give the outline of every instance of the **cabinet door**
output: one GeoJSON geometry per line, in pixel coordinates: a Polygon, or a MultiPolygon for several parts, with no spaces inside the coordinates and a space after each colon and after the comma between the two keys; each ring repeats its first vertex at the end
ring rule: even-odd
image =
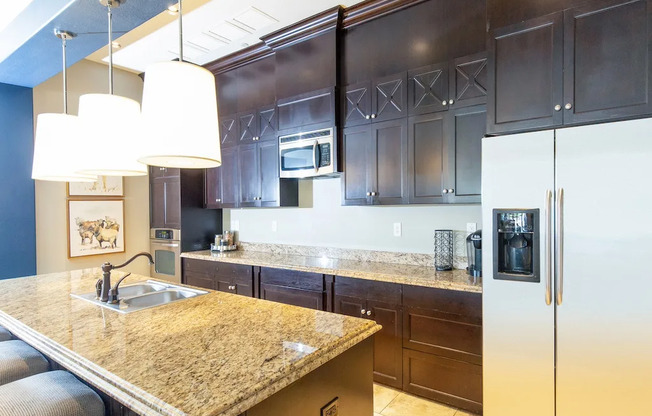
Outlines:
{"type": "Polygon", "coordinates": [[[278,141],[270,140],[257,143],[260,177],[259,205],[266,207],[276,207],[280,205],[279,170],[278,141]]]}
{"type": "Polygon", "coordinates": [[[647,0],[623,1],[605,1],[593,2],[589,5],[565,11],[564,36],[564,124],[570,124],[648,114],[652,109],[650,101],[652,86],[650,59],[652,2],[647,0]]]}
{"type": "Polygon", "coordinates": [[[180,178],[166,178],[164,181],[165,189],[164,187],[165,203],[164,213],[165,221],[165,228],[181,229],[181,193],[180,178]]]}
{"type": "Polygon", "coordinates": [[[342,157],[344,173],[342,177],[342,205],[366,205],[370,203],[371,181],[370,182],[369,168],[373,157],[371,153],[371,126],[358,126],[344,129],[343,134],[343,153],[342,157]]]}
{"type": "Polygon", "coordinates": [[[170,168],[154,166],[150,166],[149,171],[149,176],[150,180],[162,178],[173,177],[180,177],[180,169],[176,168],[170,168]]]}
{"type": "Polygon", "coordinates": [[[155,180],[150,183],[150,224],[151,228],[165,228],[165,182],[161,180],[155,180]]]}
{"type": "Polygon", "coordinates": [[[451,118],[447,123],[447,143],[449,167],[446,183],[448,189],[447,202],[452,203],[481,203],[481,161],[482,139],[485,135],[486,125],[486,108],[483,104],[479,106],[464,108],[452,111],[447,115],[451,118]]]}
{"type": "Polygon", "coordinates": [[[407,121],[402,119],[372,123],[371,162],[370,167],[372,175],[372,200],[374,204],[389,205],[403,204],[408,202],[407,179],[407,121]]]}
{"type": "MultiPolygon", "coordinates": [[[[333,312],[345,315],[361,318],[368,318],[366,314],[367,302],[365,298],[356,297],[352,296],[348,296],[338,295],[337,292],[334,296],[334,310],[333,312]]],[[[337,282],[335,291],[337,291],[337,282]]],[[[360,293],[360,295],[364,295],[364,293],[360,293]]]]}
{"type": "Polygon", "coordinates": [[[407,74],[404,72],[385,77],[375,79],[373,84],[372,105],[373,111],[370,118],[374,121],[384,121],[404,117],[407,113],[407,74]]]}
{"type": "Polygon", "coordinates": [[[257,114],[258,120],[257,122],[258,126],[258,135],[261,140],[270,139],[277,139],[278,123],[278,115],[276,105],[260,108],[257,114]]]}
{"type": "Polygon", "coordinates": [[[563,44],[563,36],[562,13],[560,12],[527,21],[492,32],[489,42],[489,55],[488,132],[492,134],[513,131],[552,127],[561,125],[563,120],[562,104],[563,44]]]}
{"type": "Polygon", "coordinates": [[[369,123],[371,120],[372,109],[371,108],[371,82],[367,82],[369,81],[351,85],[345,87],[344,96],[344,103],[343,107],[344,113],[344,126],[352,126],[369,123]]]}
{"type": "Polygon", "coordinates": [[[445,110],[449,107],[449,86],[448,63],[441,63],[428,66],[413,70],[408,73],[408,114],[415,115],[445,110]]]}
{"type": "Polygon", "coordinates": [[[439,113],[410,117],[408,123],[408,152],[409,180],[408,185],[409,203],[415,204],[419,203],[436,204],[444,202],[445,179],[444,174],[447,168],[447,143],[445,138],[446,130],[446,113],[439,113]]]}
{"type": "Polygon", "coordinates": [[[221,150],[222,160],[222,165],[218,168],[220,171],[221,198],[220,208],[233,208],[238,207],[239,199],[238,193],[239,189],[239,177],[238,154],[238,147],[228,147],[221,150]]]}
{"type": "Polygon", "coordinates": [[[252,207],[257,205],[260,189],[258,154],[257,143],[252,143],[238,146],[238,156],[240,193],[239,202],[239,207],[252,207]]]}
{"type": "Polygon", "coordinates": [[[221,208],[222,200],[222,195],[221,172],[222,167],[205,169],[204,176],[204,182],[205,186],[204,193],[204,208],[211,209],[221,208]]]}
{"type": "Polygon", "coordinates": [[[238,144],[238,121],[236,116],[224,116],[226,117],[221,117],[219,121],[220,125],[220,138],[222,146],[230,146],[238,144]]]}
{"type": "Polygon", "coordinates": [[[451,62],[450,75],[449,101],[450,107],[454,109],[474,105],[486,103],[487,97],[487,56],[486,51],[468,56],[455,59],[451,62]]]}
{"type": "Polygon", "coordinates": [[[238,115],[239,130],[238,143],[252,143],[258,135],[258,130],[257,119],[258,115],[256,111],[252,111],[250,112],[245,112],[238,115]]]}
{"type": "Polygon", "coordinates": [[[400,306],[376,301],[372,300],[368,300],[367,305],[368,310],[371,310],[371,318],[375,320],[378,324],[382,325],[382,329],[374,337],[374,381],[398,388],[402,388],[402,312],[400,306]]]}
{"type": "Polygon", "coordinates": [[[184,270],[183,275],[183,283],[189,285],[212,290],[216,289],[215,282],[212,276],[202,273],[192,271],[184,270]]]}

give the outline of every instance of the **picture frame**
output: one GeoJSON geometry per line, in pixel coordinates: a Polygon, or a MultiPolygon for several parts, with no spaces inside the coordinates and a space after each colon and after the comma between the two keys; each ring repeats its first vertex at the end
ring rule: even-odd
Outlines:
{"type": "Polygon", "coordinates": [[[74,258],[125,252],[124,200],[108,199],[85,199],[81,200],[67,200],[67,209],[68,258],[74,258]]]}
{"type": "Polygon", "coordinates": [[[99,176],[97,181],[91,183],[87,182],[67,182],[67,191],[68,197],[124,197],[124,182],[123,177],[109,176],[99,176]]]}

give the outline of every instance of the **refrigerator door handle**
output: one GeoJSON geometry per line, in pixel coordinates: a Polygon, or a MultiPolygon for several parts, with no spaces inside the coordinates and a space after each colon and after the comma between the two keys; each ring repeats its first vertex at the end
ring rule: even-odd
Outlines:
{"type": "Polygon", "coordinates": [[[552,191],[547,189],[545,198],[546,232],[546,263],[545,261],[546,273],[545,298],[546,305],[550,305],[552,302],[552,276],[554,267],[552,254],[554,241],[553,242],[552,223],[552,191]]]}
{"type": "Polygon", "coordinates": [[[564,200],[563,202],[564,192],[563,188],[558,188],[556,196],[556,263],[556,292],[557,294],[556,299],[557,305],[561,305],[563,300],[563,267],[564,263],[563,258],[563,244],[564,240],[563,225],[563,212],[564,200]]]}

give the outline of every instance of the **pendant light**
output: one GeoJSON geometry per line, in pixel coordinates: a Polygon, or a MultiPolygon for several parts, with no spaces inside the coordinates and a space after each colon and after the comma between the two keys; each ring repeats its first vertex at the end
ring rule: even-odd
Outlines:
{"type": "Polygon", "coordinates": [[[221,166],[221,157],[215,79],[214,75],[206,69],[183,61],[182,0],[178,2],[179,41],[179,61],[164,62],[151,65],[145,72],[145,77],[142,106],[143,125],[146,139],[145,153],[138,160],[149,165],[179,168],[208,168],[221,166]]]}
{"type": "Polygon", "coordinates": [[[141,176],[147,174],[147,166],[136,160],[142,153],[140,146],[142,136],[140,128],[140,106],[137,101],[124,97],[114,95],[113,68],[112,9],[119,6],[127,0],[100,0],[101,4],[107,8],[108,22],[109,74],[109,94],[86,94],[81,96],[79,102],[79,118],[84,136],[84,146],[92,151],[97,157],[83,159],[79,172],[83,174],[89,174],[111,176],[141,176]]]}
{"type": "Polygon", "coordinates": [[[48,181],[75,182],[94,182],[98,178],[93,175],[77,173],[76,165],[80,158],[75,153],[79,148],[79,121],[77,116],[67,114],[67,80],[66,41],[75,37],[73,33],[60,30],[55,30],[54,34],[62,41],[63,73],[63,105],[64,113],[44,113],[37,116],[34,144],[34,154],[32,172],[32,179],[48,181]]]}

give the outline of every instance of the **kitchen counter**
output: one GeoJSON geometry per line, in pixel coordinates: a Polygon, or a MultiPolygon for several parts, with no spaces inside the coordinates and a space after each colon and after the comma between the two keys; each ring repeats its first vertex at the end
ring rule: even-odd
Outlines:
{"type": "MultiPolygon", "coordinates": [[[[375,322],[224,293],[216,292],[129,314],[120,314],[69,295],[93,292],[95,282],[101,275],[99,268],[34,276],[0,281],[0,324],[78,376],[138,413],[145,415],[239,415],[370,337],[381,328],[375,322]]],[[[148,279],[144,276],[130,275],[122,285],[148,279]]],[[[114,282],[125,274],[114,271],[111,278],[114,282]]]]}
{"type": "Polygon", "coordinates": [[[483,291],[481,279],[475,279],[469,276],[465,270],[456,270],[441,272],[436,271],[434,267],[429,267],[405,264],[388,263],[365,261],[275,253],[260,251],[240,250],[221,253],[214,253],[209,250],[182,253],[181,257],[247,265],[278,268],[379,281],[479,293],[483,291]]]}

